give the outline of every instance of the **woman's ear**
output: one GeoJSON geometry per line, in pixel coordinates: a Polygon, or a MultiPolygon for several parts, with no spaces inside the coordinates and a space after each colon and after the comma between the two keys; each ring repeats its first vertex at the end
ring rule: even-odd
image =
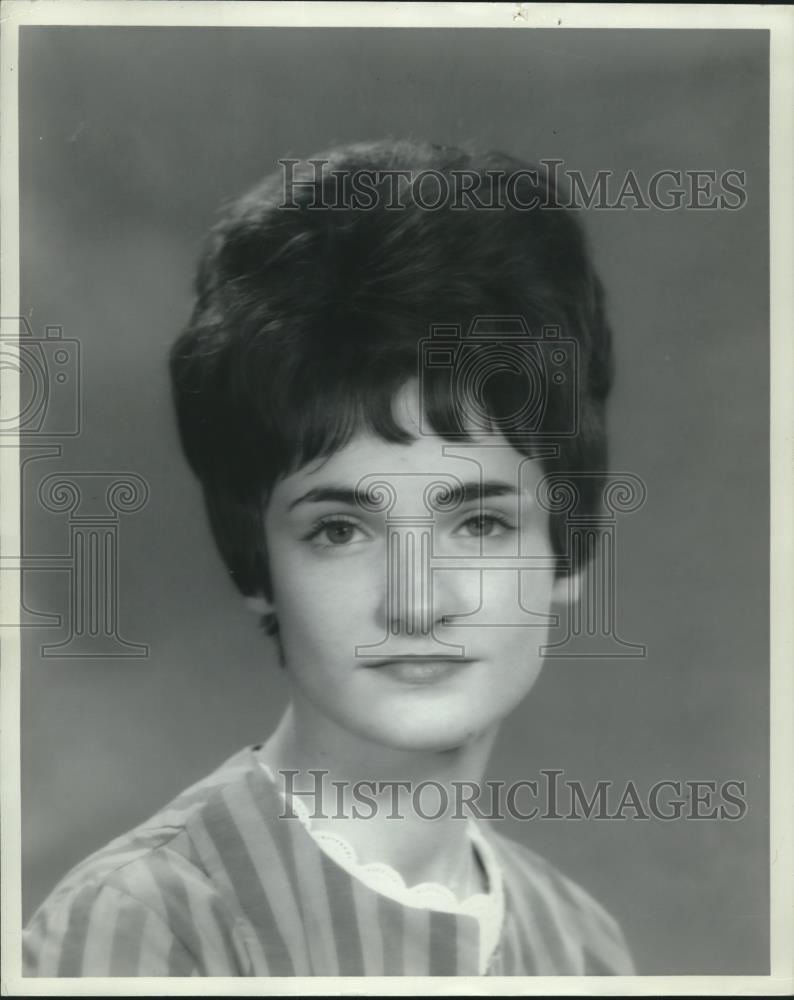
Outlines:
{"type": "Polygon", "coordinates": [[[575,572],[560,575],[555,581],[553,587],[553,599],[555,603],[565,604],[570,608],[579,601],[581,591],[583,568],[575,572]]]}
{"type": "MultiPolygon", "coordinates": [[[[261,626],[266,635],[277,638],[279,631],[279,624],[274,608],[274,604],[261,593],[255,595],[246,597],[245,602],[247,608],[259,617],[261,626]]],[[[283,665],[283,653],[279,642],[280,655],[283,665]]]]}
{"type": "Polygon", "coordinates": [[[274,605],[261,593],[256,595],[246,597],[245,600],[246,607],[251,611],[259,615],[272,613],[274,605]]]}

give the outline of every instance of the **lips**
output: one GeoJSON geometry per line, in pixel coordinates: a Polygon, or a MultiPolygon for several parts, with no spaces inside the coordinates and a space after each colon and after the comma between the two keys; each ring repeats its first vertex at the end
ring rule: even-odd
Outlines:
{"type": "Polygon", "coordinates": [[[453,676],[475,662],[472,658],[440,656],[421,657],[417,656],[407,656],[403,658],[372,661],[365,665],[378,673],[397,681],[408,684],[430,684],[453,676]]]}

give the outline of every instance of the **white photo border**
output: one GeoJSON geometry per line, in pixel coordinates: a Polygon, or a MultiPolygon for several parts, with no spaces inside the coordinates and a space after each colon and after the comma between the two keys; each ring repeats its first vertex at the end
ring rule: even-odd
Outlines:
{"type": "MultiPolygon", "coordinates": [[[[2,143],[0,157],[2,238],[0,298],[3,316],[19,316],[19,132],[18,99],[19,27],[37,25],[378,27],[532,29],[767,29],[770,37],[771,465],[771,691],[770,976],[701,976],[430,978],[206,978],[199,987],[195,978],[121,978],[30,979],[21,977],[21,868],[19,703],[20,695],[20,629],[0,629],[2,664],[0,695],[0,814],[2,825],[2,992],[8,995],[275,995],[296,996],[332,994],[427,995],[787,995],[794,992],[794,800],[791,795],[794,746],[791,709],[794,704],[794,585],[794,396],[794,293],[791,277],[794,272],[794,8],[747,5],[293,2],[142,0],[4,0],[0,9],[2,24],[2,143]]],[[[18,441],[0,449],[0,544],[4,551],[19,552],[20,496],[18,441]]],[[[12,370],[0,371],[0,420],[18,412],[18,384],[12,370]]],[[[0,597],[0,609],[13,619],[20,604],[20,577],[9,576],[0,597]]]]}

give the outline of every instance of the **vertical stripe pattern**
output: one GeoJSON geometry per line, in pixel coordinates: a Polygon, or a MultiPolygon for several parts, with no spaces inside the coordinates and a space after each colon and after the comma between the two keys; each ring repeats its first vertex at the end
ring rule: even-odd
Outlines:
{"type": "MultiPolygon", "coordinates": [[[[27,976],[79,977],[92,976],[437,976],[476,975],[480,966],[480,923],[471,915],[407,906],[371,888],[325,853],[297,818],[281,818],[280,794],[249,747],[124,837],[119,837],[69,872],[35,914],[23,934],[23,968],[27,976]]],[[[528,975],[631,974],[633,969],[619,926],[589,895],[530,851],[481,824],[480,831],[504,876],[504,915],[501,932],[487,964],[487,975],[524,976],[528,975]]]]}

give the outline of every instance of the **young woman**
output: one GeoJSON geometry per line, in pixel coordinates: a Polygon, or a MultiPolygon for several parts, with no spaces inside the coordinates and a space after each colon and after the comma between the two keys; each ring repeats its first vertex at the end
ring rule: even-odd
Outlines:
{"type": "Polygon", "coordinates": [[[337,149],[304,165],[291,162],[230,208],[210,236],[198,273],[196,309],[171,354],[171,375],[184,452],[202,484],[213,533],[234,583],[261,617],[289,679],[290,701],[278,727],[262,744],[244,749],[153,817],[71,871],[36,914],[24,936],[28,975],[518,975],[627,974],[632,968],[619,927],[592,898],[550,865],[479,818],[475,797],[501,722],[530,691],[538,675],[552,602],[569,595],[576,572],[563,516],[542,498],[549,475],[584,472],[583,509],[592,509],[606,462],[604,410],[611,379],[610,337],[598,284],[576,219],[556,204],[552,181],[512,158],[398,141],[337,149]],[[432,183],[449,197],[428,203],[432,183]]]}

